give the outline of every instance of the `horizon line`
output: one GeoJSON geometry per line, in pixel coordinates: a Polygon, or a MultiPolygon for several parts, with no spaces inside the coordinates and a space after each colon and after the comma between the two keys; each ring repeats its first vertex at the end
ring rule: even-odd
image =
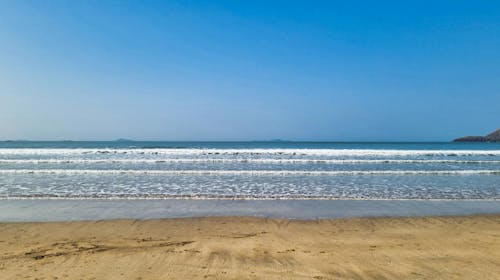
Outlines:
{"type": "Polygon", "coordinates": [[[0,142],[70,142],[124,142],[180,142],[218,142],[222,143],[227,142],[239,143],[252,142],[279,143],[453,143],[453,139],[451,140],[396,140],[398,139],[390,140],[318,140],[295,140],[281,139],[259,140],[225,140],[221,139],[217,140],[169,140],[147,139],[123,139],[121,139],[107,140],[84,139],[86,140],[78,139],[63,139],[59,140],[55,139],[46,140],[26,139],[14,139],[0,140],[0,142]]]}

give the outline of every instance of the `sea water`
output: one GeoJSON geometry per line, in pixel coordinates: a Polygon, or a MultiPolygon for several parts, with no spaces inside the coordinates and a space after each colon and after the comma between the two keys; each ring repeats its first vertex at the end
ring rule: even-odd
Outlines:
{"type": "Polygon", "coordinates": [[[311,198],[318,199],[470,199],[493,200],[500,199],[500,143],[343,143],[321,142],[161,142],[118,141],[110,142],[78,142],[74,141],[46,142],[11,141],[0,143],[0,198],[212,198],[269,199],[311,198]]]}

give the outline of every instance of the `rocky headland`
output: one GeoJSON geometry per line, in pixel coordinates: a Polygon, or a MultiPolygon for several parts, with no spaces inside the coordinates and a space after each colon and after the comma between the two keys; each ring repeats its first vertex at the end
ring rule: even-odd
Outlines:
{"type": "Polygon", "coordinates": [[[455,142],[500,142],[500,129],[497,129],[497,130],[485,136],[467,136],[459,138],[452,140],[455,142]]]}

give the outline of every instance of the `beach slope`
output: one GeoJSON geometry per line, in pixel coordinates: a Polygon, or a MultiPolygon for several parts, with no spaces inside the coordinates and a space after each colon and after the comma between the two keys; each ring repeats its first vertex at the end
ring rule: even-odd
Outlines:
{"type": "Polygon", "coordinates": [[[483,216],[404,218],[361,218],[307,221],[242,217],[223,217],[172,219],[37,223],[0,223],[0,273],[2,279],[219,279],[500,279],[500,215],[483,216]]]}

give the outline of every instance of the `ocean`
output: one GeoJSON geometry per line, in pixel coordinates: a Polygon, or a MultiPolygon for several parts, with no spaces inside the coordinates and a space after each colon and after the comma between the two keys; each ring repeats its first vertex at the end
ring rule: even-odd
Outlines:
{"type": "Polygon", "coordinates": [[[62,141],[41,142],[21,141],[0,142],[0,199],[55,198],[100,199],[130,199],[134,198],[155,199],[209,199],[213,198],[246,199],[373,199],[500,200],[500,143],[365,143],[307,142],[158,142],[123,141],[96,142],[62,141]]]}

